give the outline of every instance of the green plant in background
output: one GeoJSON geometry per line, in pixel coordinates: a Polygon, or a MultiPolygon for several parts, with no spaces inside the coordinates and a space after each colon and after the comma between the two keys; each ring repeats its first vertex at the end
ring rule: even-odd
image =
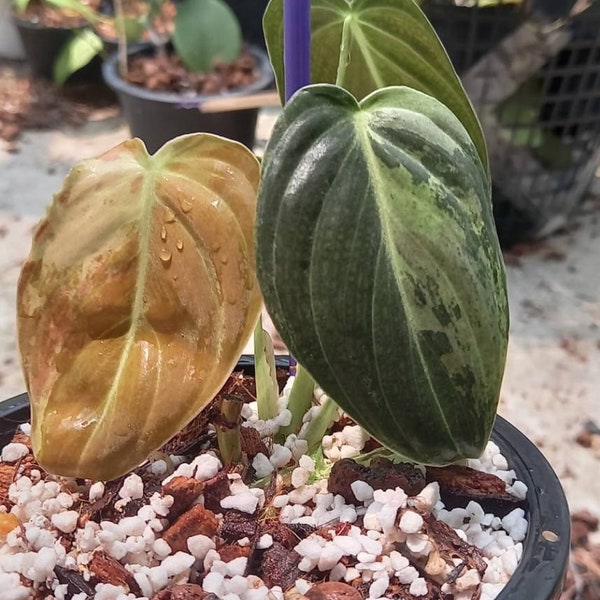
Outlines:
{"type": "Polygon", "coordinates": [[[75,73],[90,63],[96,56],[100,55],[103,50],[103,43],[98,35],[88,28],[84,28],[73,33],[70,38],[62,47],[54,63],[53,74],[53,80],[56,85],[63,85],[75,73]]]}
{"type": "MultiPolygon", "coordinates": [[[[40,464],[52,472],[110,479],[131,469],[201,410],[226,378],[258,316],[256,276],[272,319],[301,366],[289,406],[293,418],[285,433],[297,432],[311,400],[315,380],[330,397],[304,434],[310,446],[316,447],[340,407],[386,447],[413,460],[441,464],[482,453],[494,421],[506,353],[508,317],[504,268],[492,217],[486,147],[479,123],[439,40],[417,5],[410,0],[313,0],[313,82],[287,102],[266,149],[257,199],[258,164],[242,146],[201,133],[176,139],[150,157],[136,140],[73,169],[38,232],[19,284],[19,344],[32,406],[32,441],[40,464]],[[256,212],[255,259],[247,229],[256,212]]],[[[262,413],[267,419],[274,413],[273,368],[261,325],[255,330],[262,413]]],[[[283,79],[281,0],[272,0],[265,18],[266,38],[280,89],[283,79]]],[[[223,439],[230,457],[238,454],[238,445],[230,435],[223,439]]],[[[239,424],[234,414],[227,434],[239,424]]]]}
{"type": "MultiPolygon", "coordinates": [[[[231,62],[239,57],[242,43],[241,28],[234,13],[223,0],[181,0],[177,5],[177,11],[171,40],[175,52],[189,71],[196,72],[210,72],[217,62],[231,62]]],[[[153,25],[154,17],[159,11],[163,0],[149,0],[149,9],[144,24],[149,34],[150,39],[159,53],[166,54],[168,38],[156,31],[153,25]]],[[[126,18],[119,3],[115,3],[117,22],[125,22],[126,18]]],[[[126,64],[121,64],[121,73],[126,72],[126,64]]],[[[121,44],[126,44],[127,40],[120,40],[121,44]]],[[[127,57],[124,51],[123,60],[127,57]]]]}
{"type": "Polygon", "coordinates": [[[236,17],[228,5],[221,0],[182,0],[178,5],[173,38],[173,47],[187,69],[194,72],[207,72],[211,70],[217,61],[229,62],[233,61],[239,57],[242,42],[241,29],[236,17]]]}
{"type": "Polygon", "coordinates": [[[563,143],[560,136],[556,134],[546,125],[540,123],[540,113],[543,103],[544,82],[542,77],[538,76],[527,80],[510,96],[496,107],[496,112],[502,135],[508,140],[519,146],[528,148],[533,156],[548,170],[570,168],[573,163],[572,151],[567,144],[563,143]]]}
{"type": "MultiPolygon", "coordinates": [[[[53,75],[53,81],[58,85],[63,85],[71,75],[91,62],[103,50],[102,40],[85,24],[95,26],[103,19],[93,8],[77,0],[43,0],[44,3],[58,11],[66,14],[77,15],[81,17],[83,26],[74,30],[69,40],[62,46],[54,64],[53,75]]],[[[21,17],[25,16],[28,8],[31,4],[31,0],[14,0],[15,12],[21,17]]]]}

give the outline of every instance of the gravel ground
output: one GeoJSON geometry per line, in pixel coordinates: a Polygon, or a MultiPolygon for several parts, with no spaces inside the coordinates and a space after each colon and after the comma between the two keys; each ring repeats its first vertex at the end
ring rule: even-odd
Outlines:
{"type": "MultiPolygon", "coordinates": [[[[595,189],[567,232],[555,236],[545,242],[518,247],[506,256],[511,307],[511,336],[507,369],[503,387],[500,412],[536,442],[554,466],[561,479],[573,510],[587,509],[598,517],[600,510],[600,436],[584,434],[591,422],[600,427],[600,289],[597,279],[600,268],[600,183],[598,179],[595,189]]],[[[101,153],[127,137],[129,132],[114,111],[99,109],[89,115],[90,121],[81,128],[58,127],[45,131],[25,132],[17,143],[0,142],[0,398],[7,398],[24,391],[15,342],[15,290],[21,263],[29,251],[31,232],[69,168],[78,160],[101,153]]],[[[262,113],[259,124],[259,152],[275,117],[273,111],[262,113]]]]}

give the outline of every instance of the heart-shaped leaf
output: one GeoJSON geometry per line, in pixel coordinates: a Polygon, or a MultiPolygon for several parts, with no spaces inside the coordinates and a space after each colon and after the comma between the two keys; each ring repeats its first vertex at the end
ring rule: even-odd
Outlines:
{"type": "Polygon", "coordinates": [[[213,397],[233,369],[258,317],[262,299],[256,279],[252,238],[259,176],[258,160],[244,146],[209,134],[195,134],[172,140],[151,157],[139,139],[125,142],[98,158],[82,162],[72,170],[36,232],[30,255],[23,268],[18,289],[19,346],[32,408],[32,443],[38,461],[51,473],[104,480],[113,478],[135,467],[192,419],[213,397]]]}
{"type": "Polygon", "coordinates": [[[492,216],[489,180],[471,140],[461,123],[443,104],[425,94],[403,87],[386,88],[369,96],[359,104],[351,94],[335,86],[317,85],[301,89],[285,107],[265,151],[258,207],[256,237],[258,274],[268,310],[286,345],[322,387],[348,413],[382,443],[412,459],[440,465],[469,456],[481,455],[494,421],[506,354],[508,319],[503,265],[492,216]]]}
{"type": "Polygon", "coordinates": [[[189,70],[206,73],[213,69],[217,61],[231,62],[239,57],[242,41],[240,26],[231,8],[221,0],[181,0],[177,5],[177,12],[173,37],[173,43],[178,55],[189,70]]]}
{"type": "MultiPolygon", "coordinates": [[[[359,99],[382,87],[397,85],[407,86],[431,95],[449,107],[464,125],[474,142],[483,163],[487,166],[487,152],[483,133],[477,117],[441,42],[421,9],[411,0],[311,0],[311,79],[312,83],[334,83],[349,91],[359,99]]],[[[283,100],[284,80],[283,39],[283,0],[271,0],[264,17],[265,36],[279,91],[283,100]]]]}

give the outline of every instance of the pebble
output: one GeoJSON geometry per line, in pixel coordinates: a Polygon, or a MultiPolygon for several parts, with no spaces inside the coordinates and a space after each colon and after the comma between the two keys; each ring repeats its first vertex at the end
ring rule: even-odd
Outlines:
{"type": "Polygon", "coordinates": [[[1,458],[3,462],[15,462],[23,458],[29,454],[29,449],[25,444],[19,443],[10,443],[2,448],[1,458]]]}
{"type": "Polygon", "coordinates": [[[373,499],[374,492],[372,487],[367,483],[359,480],[352,482],[350,487],[356,498],[359,502],[366,502],[373,499]]]}
{"type": "Polygon", "coordinates": [[[252,466],[255,472],[257,478],[261,479],[267,476],[272,473],[275,468],[266,455],[262,453],[258,453],[254,458],[252,462],[252,466]]]}
{"type": "Polygon", "coordinates": [[[58,529],[64,533],[70,533],[74,532],[76,528],[79,515],[78,511],[67,511],[52,515],[51,520],[52,524],[58,529]]]}
{"type": "Polygon", "coordinates": [[[417,513],[413,511],[408,510],[403,513],[400,519],[399,526],[400,530],[408,534],[412,534],[416,533],[420,530],[423,525],[423,518],[417,513]]]}
{"type": "Polygon", "coordinates": [[[282,446],[278,444],[274,444],[273,450],[269,459],[272,465],[276,469],[280,469],[286,466],[292,458],[292,451],[288,447],[282,446]]]}
{"type": "Polygon", "coordinates": [[[241,492],[243,493],[225,497],[220,503],[221,507],[225,509],[233,509],[250,514],[253,514],[257,509],[259,501],[257,497],[250,492],[241,492]]]}
{"type": "Polygon", "coordinates": [[[413,581],[410,585],[409,589],[409,593],[415,596],[424,596],[428,594],[428,589],[427,584],[424,578],[419,577],[413,581]]]}

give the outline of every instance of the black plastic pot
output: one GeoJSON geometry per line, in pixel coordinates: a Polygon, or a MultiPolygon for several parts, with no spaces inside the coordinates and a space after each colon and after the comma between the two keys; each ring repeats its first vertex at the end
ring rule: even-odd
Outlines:
{"type": "MultiPolygon", "coordinates": [[[[22,41],[27,62],[31,69],[33,75],[52,81],[54,64],[62,47],[79,28],[64,28],[48,27],[14,16],[13,18],[22,41]]],[[[82,83],[101,82],[101,57],[95,57],[90,63],[69,77],[68,83],[82,83]]]]}
{"type": "MultiPolygon", "coordinates": [[[[240,142],[252,149],[254,142],[258,109],[248,109],[214,113],[202,113],[197,109],[203,102],[229,97],[236,97],[258,92],[269,87],[274,79],[267,54],[255,45],[248,49],[254,57],[259,74],[258,79],[250,85],[218,95],[181,95],[176,93],[147,90],[124,81],[118,74],[117,69],[118,57],[114,54],[103,63],[103,73],[105,81],[117,94],[133,136],[143,140],[149,152],[153,153],[167,141],[179,135],[196,132],[205,132],[220,135],[240,142]]],[[[147,52],[152,50],[141,50],[147,52]]]]}
{"type": "MultiPolygon", "coordinates": [[[[496,600],[558,600],[567,568],[570,545],[570,517],[567,502],[558,478],[542,454],[524,435],[502,418],[498,416],[492,437],[519,479],[528,486],[527,498],[529,527],[527,536],[523,543],[523,555],[516,572],[496,600]]],[[[0,404],[0,445],[9,443],[18,425],[29,420],[28,394],[22,394],[0,404]]],[[[237,368],[253,374],[254,365],[252,356],[242,356],[237,368]]],[[[287,368],[289,364],[287,357],[277,357],[277,367],[287,368]]]]}

